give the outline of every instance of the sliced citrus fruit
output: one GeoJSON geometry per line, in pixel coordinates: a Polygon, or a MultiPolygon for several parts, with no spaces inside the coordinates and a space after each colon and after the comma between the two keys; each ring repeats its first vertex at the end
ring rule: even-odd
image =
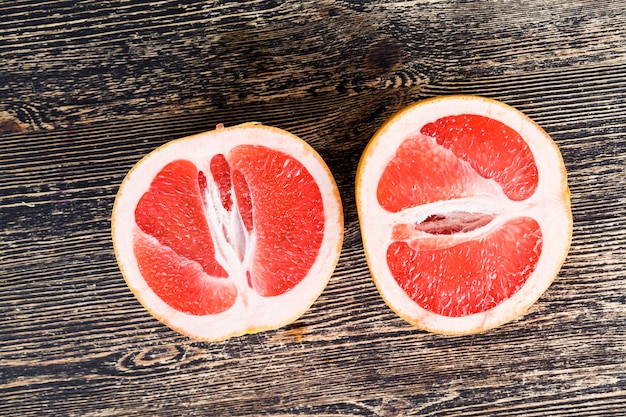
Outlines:
{"type": "Polygon", "coordinates": [[[448,334],[466,334],[484,331],[519,317],[540,297],[557,275],[568,252],[572,231],[572,219],[565,167],[556,143],[537,124],[516,109],[497,101],[473,96],[449,96],[422,101],[406,108],[391,118],[374,136],[363,153],[358,169],[356,183],[357,206],[365,254],[376,286],[389,307],[411,324],[432,332],[448,334]]]}
{"type": "Polygon", "coordinates": [[[336,183],[323,160],[306,142],[283,130],[252,123],[248,123],[176,140],[159,147],[136,164],[123,181],[114,204],[112,216],[112,234],[116,258],[127,284],[138,299],[154,316],[174,330],[200,340],[220,340],[237,335],[278,328],[295,320],[307,310],[324,289],[338,261],[343,237],[343,213],[336,183]]]}

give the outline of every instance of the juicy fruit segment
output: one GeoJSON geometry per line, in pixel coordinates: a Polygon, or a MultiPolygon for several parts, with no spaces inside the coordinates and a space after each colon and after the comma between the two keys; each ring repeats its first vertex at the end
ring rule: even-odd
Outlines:
{"type": "Polygon", "coordinates": [[[438,333],[459,334],[474,333],[498,326],[523,314],[546,289],[559,271],[569,248],[572,220],[565,170],[558,148],[545,132],[523,114],[499,102],[472,96],[452,96],[422,101],[403,110],[387,122],[371,140],[362,156],[357,173],[357,204],[365,252],[372,275],[379,291],[389,306],[403,318],[418,327],[438,333]]]}
{"type": "Polygon", "coordinates": [[[378,203],[386,210],[392,212],[399,212],[414,206],[466,197],[482,193],[497,193],[497,184],[481,176],[474,170],[469,162],[458,157],[451,151],[441,146],[437,146],[433,139],[421,134],[417,134],[408,138],[401,143],[395,155],[384,171],[378,183],[377,190],[378,203]]]}
{"type": "MultiPolygon", "coordinates": [[[[223,154],[218,154],[211,158],[210,167],[210,171],[213,179],[218,189],[222,206],[228,211],[230,211],[233,204],[233,200],[231,190],[232,184],[230,168],[228,162],[223,154]]],[[[198,174],[198,183],[201,190],[206,190],[208,186],[207,178],[201,170],[198,174]]],[[[250,204],[250,203],[246,200],[245,204],[248,209],[250,204]]],[[[247,229],[250,230],[251,226],[247,229]]]]}
{"type": "Polygon", "coordinates": [[[423,126],[420,131],[403,141],[381,177],[377,190],[377,195],[380,203],[386,210],[395,212],[417,205],[470,196],[483,192],[495,193],[500,187],[508,197],[514,200],[524,200],[532,195],[538,184],[538,173],[532,154],[528,146],[517,132],[502,123],[484,116],[465,114],[455,116],[444,117],[423,126]]]}
{"type": "Polygon", "coordinates": [[[149,286],[169,305],[181,311],[194,315],[215,314],[229,309],[236,301],[237,292],[249,290],[241,284],[238,290],[235,280],[245,281],[248,287],[263,296],[275,296],[289,291],[305,277],[318,255],[324,231],[324,212],[320,190],[311,175],[301,163],[287,155],[262,146],[240,145],[230,151],[227,158],[221,153],[211,158],[209,178],[189,160],[177,160],[170,163],[160,171],[138,203],[135,213],[136,224],[144,234],[154,238],[150,239],[136,232],[134,250],[141,272],[149,286]]]}
{"type": "MultiPolygon", "coordinates": [[[[434,211],[425,222],[415,228],[415,233],[403,234],[394,233],[394,240],[387,250],[387,261],[394,278],[409,297],[425,309],[447,316],[461,316],[487,311],[510,297],[518,291],[533,271],[540,254],[542,240],[540,226],[532,219],[507,223],[475,240],[459,242],[459,239],[431,239],[429,235],[462,233],[468,231],[468,225],[463,219],[471,218],[474,224],[470,230],[480,227],[487,214],[462,213],[452,217],[434,211]],[[443,219],[451,218],[446,228],[424,228],[439,216],[439,224],[443,219]]],[[[398,212],[420,205],[481,195],[499,195],[501,189],[508,198],[525,199],[532,195],[538,184],[537,169],[530,149],[516,131],[501,123],[484,116],[463,114],[439,119],[422,127],[419,133],[403,141],[383,172],[377,188],[378,203],[387,211],[398,212]]],[[[404,225],[395,225],[395,232],[404,225]]]]}
{"type": "Polygon", "coordinates": [[[171,249],[182,257],[200,264],[205,273],[212,276],[224,277],[228,275],[215,258],[215,250],[208,223],[204,215],[201,197],[197,177],[197,169],[191,161],[179,160],[169,164],[162,169],[151,183],[150,188],[139,201],[135,210],[135,219],[138,227],[145,233],[155,238],[163,246],[171,249]]]}
{"type": "Polygon", "coordinates": [[[138,261],[140,271],[150,288],[167,304],[179,311],[196,316],[219,313],[228,309],[236,302],[237,291],[233,283],[226,280],[208,275],[202,268],[200,264],[181,255],[170,248],[153,239],[137,231],[134,240],[134,253],[138,261]]]}
{"type": "Polygon", "coordinates": [[[217,280],[228,276],[227,272],[216,260],[215,249],[206,217],[203,208],[198,170],[192,162],[185,160],[177,160],[166,165],[153,180],[148,191],[142,196],[135,210],[135,219],[137,226],[141,231],[135,231],[133,245],[134,252],[141,273],[149,287],[164,301],[172,307],[189,314],[198,315],[219,313],[231,307],[236,300],[236,291],[232,282],[217,280]]]}
{"type": "Polygon", "coordinates": [[[463,161],[467,161],[476,172],[482,177],[495,180],[502,188],[507,197],[517,201],[529,198],[537,188],[538,182],[538,171],[530,149],[518,132],[503,123],[488,117],[474,114],[463,114],[441,118],[422,127],[421,133],[427,136],[435,138],[437,143],[444,148],[451,150],[456,157],[463,161]]]}
{"type": "Polygon", "coordinates": [[[259,294],[266,296],[278,295],[290,290],[302,280],[307,274],[318,255],[324,232],[324,210],[320,190],[309,172],[295,159],[260,146],[239,146],[232,150],[229,158],[232,164],[243,176],[249,185],[250,201],[254,202],[253,216],[243,223],[253,223],[256,235],[256,245],[250,273],[252,286],[259,294]]]}
{"type": "Polygon", "coordinates": [[[410,298],[425,309],[444,316],[458,317],[488,311],[509,298],[519,290],[533,272],[541,253],[542,241],[539,225],[532,218],[517,218],[475,240],[467,240],[460,242],[445,242],[446,238],[439,241],[422,236],[409,240],[396,240],[387,248],[387,261],[393,277],[410,298]]]}

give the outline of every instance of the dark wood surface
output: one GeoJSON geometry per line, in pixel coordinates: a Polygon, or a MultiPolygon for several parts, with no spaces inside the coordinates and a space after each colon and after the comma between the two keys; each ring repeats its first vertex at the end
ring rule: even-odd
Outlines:
{"type": "Polygon", "coordinates": [[[249,415],[388,416],[626,416],[626,6],[623,1],[306,1],[50,1],[18,0],[0,2],[0,414],[8,416],[245,416],[249,415]],[[419,99],[454,93],[471,93],[499,99],[526,112],[554,137],[561,149],[569,173],[574,219],[573,247],[557,280],[524,318],[482,335],[445,338],[413,329],[388,309],[373,286],[363,255],[353,193],[356,166],[362,150],[376,129],[397,110],[419,99]],[[345,242],[339,265],[325,292],[302,318],[286,328],[214,343],[199,343],[176,334],[151,317],[129,292],[115,262],[110,237],[110,215],[117,187],[130,167],[147,152],[171,139],[243,121],[256,121],[290,130],[314,146],[327,161],[338,182],[345,209],[345,242]]]}

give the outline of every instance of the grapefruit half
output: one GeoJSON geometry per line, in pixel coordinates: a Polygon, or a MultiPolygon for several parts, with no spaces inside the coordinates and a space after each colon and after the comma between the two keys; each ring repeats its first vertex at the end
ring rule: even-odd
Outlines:
{"type": "Polygon", "coordinates": [[[448,96],[421,101],[402,110],[385,123],[369,142],[360,160],[356,181],[357,206],[365,253],[372,276],[380,293],[391,309],[408,322],[422,329],[442,334],[471,334],[493,328],[523,315],[555,279],[567,255],[572,235],[572,218],[565,166],[555,142],[534,122],[516,109],[497,101],[475,96],[448,96]]]}
{"type": "Polygon", "coordinates": [[[277,328],[294,321],[308,309],[324,289],[338,261],[343,237],[343,215],[339,193],[334,179],[324,161],[306,142],[283,130],[253,123],[227,128],[218,125],[217,130],[173,141],[154,150],[131,169],[120,186],[112,212],[112,235],[115,254],[122,273],[130,289],[149,312],[166,325],[183,334],[199,340],[215,341],[242,334],[277,328]]]}

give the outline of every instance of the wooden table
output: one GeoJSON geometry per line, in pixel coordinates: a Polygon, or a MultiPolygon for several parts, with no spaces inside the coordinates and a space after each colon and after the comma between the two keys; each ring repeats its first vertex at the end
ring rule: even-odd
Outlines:
{"type": "Polygon", "coordinates": [[[249,415],[388,416],[626,416],[626,32],[626,7],[622,1],[326,1],[114,1],[48,2],[17,0],[0,3],[0,319],[0,414],[8,416],[245,416],[249,415]],[[569,172],[575,231],[570,254],[557,280],[524,318],[482,335],[445,338],[413,329],[388,309],[374,288],[364,259],[353,195],[355,171],[361,152],[377,128],[397,110],[422,98],[466,92],[498,99],[523,110],[551,134],[560,147],[569,172]],[[117,267],[110,237],[110,215],[117,188],[132,164],[155,147],[174,138],[251,120],[293,131],[314,146],[326,160],[338,182],[345,209],[345,242],[339,265],[325,292],[303,317],[286,328],[214,343],[202,343],[180,336],[151,317],[130,293],[117,267]]]}

